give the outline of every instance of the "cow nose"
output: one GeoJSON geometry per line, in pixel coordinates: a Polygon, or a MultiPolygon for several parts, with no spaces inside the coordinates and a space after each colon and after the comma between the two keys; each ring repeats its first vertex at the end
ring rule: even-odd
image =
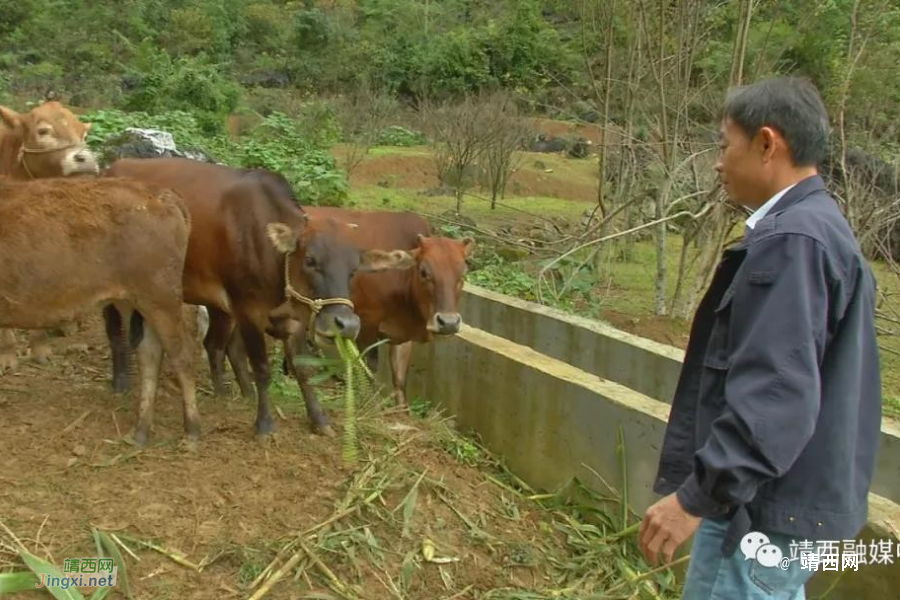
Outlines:
{"type": "Polygon", "coordinates": [[[334,318],[334,323],[337,330],[337,334],[348,339],[355,339],[359,332],[360,326],[360,322],[359,317],[355,314],[351,314],[349,315],[336,315],[334,318]]]}
{"type": "Polygon", "coordinates": [[[88,158],[84,152],[79,152],[75,154],[73,158],[74,162],[81,164],[88,162],[88,158]]]}
{"type": "Polygon", "coordinates": [[[437,313],[435,316],[438,332],[442,334],[454,334],[459,332],[462,319],[459,313],[437,313]]]}

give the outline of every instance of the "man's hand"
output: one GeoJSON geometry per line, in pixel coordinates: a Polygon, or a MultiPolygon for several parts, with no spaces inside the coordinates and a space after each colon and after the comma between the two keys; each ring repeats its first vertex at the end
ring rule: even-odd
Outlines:
{"type": "Polygon", "coordinates": [[[674,552],[686,541],[692,536],[699,526],[701,519],[690,514],[683,509],[676,496],[673,492],[651,506],[646,512],[639,531],[639,543],[644,556],[652,565],[656,565],[661,550],[666,563],[671,562],[674,552]]]}

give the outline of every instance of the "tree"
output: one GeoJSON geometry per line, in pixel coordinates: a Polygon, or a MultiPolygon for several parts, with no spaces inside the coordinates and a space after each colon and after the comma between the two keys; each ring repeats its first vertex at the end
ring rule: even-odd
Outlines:
{"type": "Polygon", "coordinates": [[[488,187],[491,191],[491,209],[495,209],[498,198],[503,199],[508,180],[519,164],[522,156],[520,151],[528,137],[529,130],[525,122],[519,115],[516,105],[507,94],[499,93],[489,97],[486,101],[484,120],[483,172],[488,187]]]}
{"type": "Polygon", "coordinates": [[[453,188],[456,199],[456,212],[461,215],[463,194],[480,178],[475,173],[484,154],[489,137],[487,123],[487,103],[478,97],[467,95],[459,102],[453,103],[445,102],[437,106],[429,102],[423,104],[422,114],[425,120],[424,125],[429,131],[439,178],[441,182],[453,188]]]}

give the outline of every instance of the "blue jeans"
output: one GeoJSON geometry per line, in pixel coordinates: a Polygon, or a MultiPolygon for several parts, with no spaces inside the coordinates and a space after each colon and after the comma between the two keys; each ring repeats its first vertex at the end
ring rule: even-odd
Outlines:
{"type": "MultiPolygon", "coordinates": [[[[780,565],[767,567],[754,559],[746,559],[743,549],[739,547],[731,557],[725,557],[721,551],[722,542],[729,525],[729,521],[703,519],[694,537],[689,565],[683,592],[682,600],[805,600],[804,585],[815,572],[810,569],[803,569],[799,560],[792,560],[786,570],[780,565]]],[[[790,545],[792,537],[768,532],[764,532],[770,543],[780,548],[783,557],[790,559],[791,555],[790,545]]],[[[776,552],[770,546],[754,550],[759,553],[776,552]]]]}

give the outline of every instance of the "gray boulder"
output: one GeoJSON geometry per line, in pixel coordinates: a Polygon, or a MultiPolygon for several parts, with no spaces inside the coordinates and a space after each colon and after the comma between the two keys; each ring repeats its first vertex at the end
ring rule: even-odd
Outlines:
{"type": "Polygon", "coordinates": [[[178,149],[171,133],[162,130],[135,128],[127,128],[120,134],[108,137],[104,143],[100,154],[102,162],[107,165],[120,158],[138,158],[181,157],[211,163],[222,164],[207,153],[200,149],[178,149]]]}

